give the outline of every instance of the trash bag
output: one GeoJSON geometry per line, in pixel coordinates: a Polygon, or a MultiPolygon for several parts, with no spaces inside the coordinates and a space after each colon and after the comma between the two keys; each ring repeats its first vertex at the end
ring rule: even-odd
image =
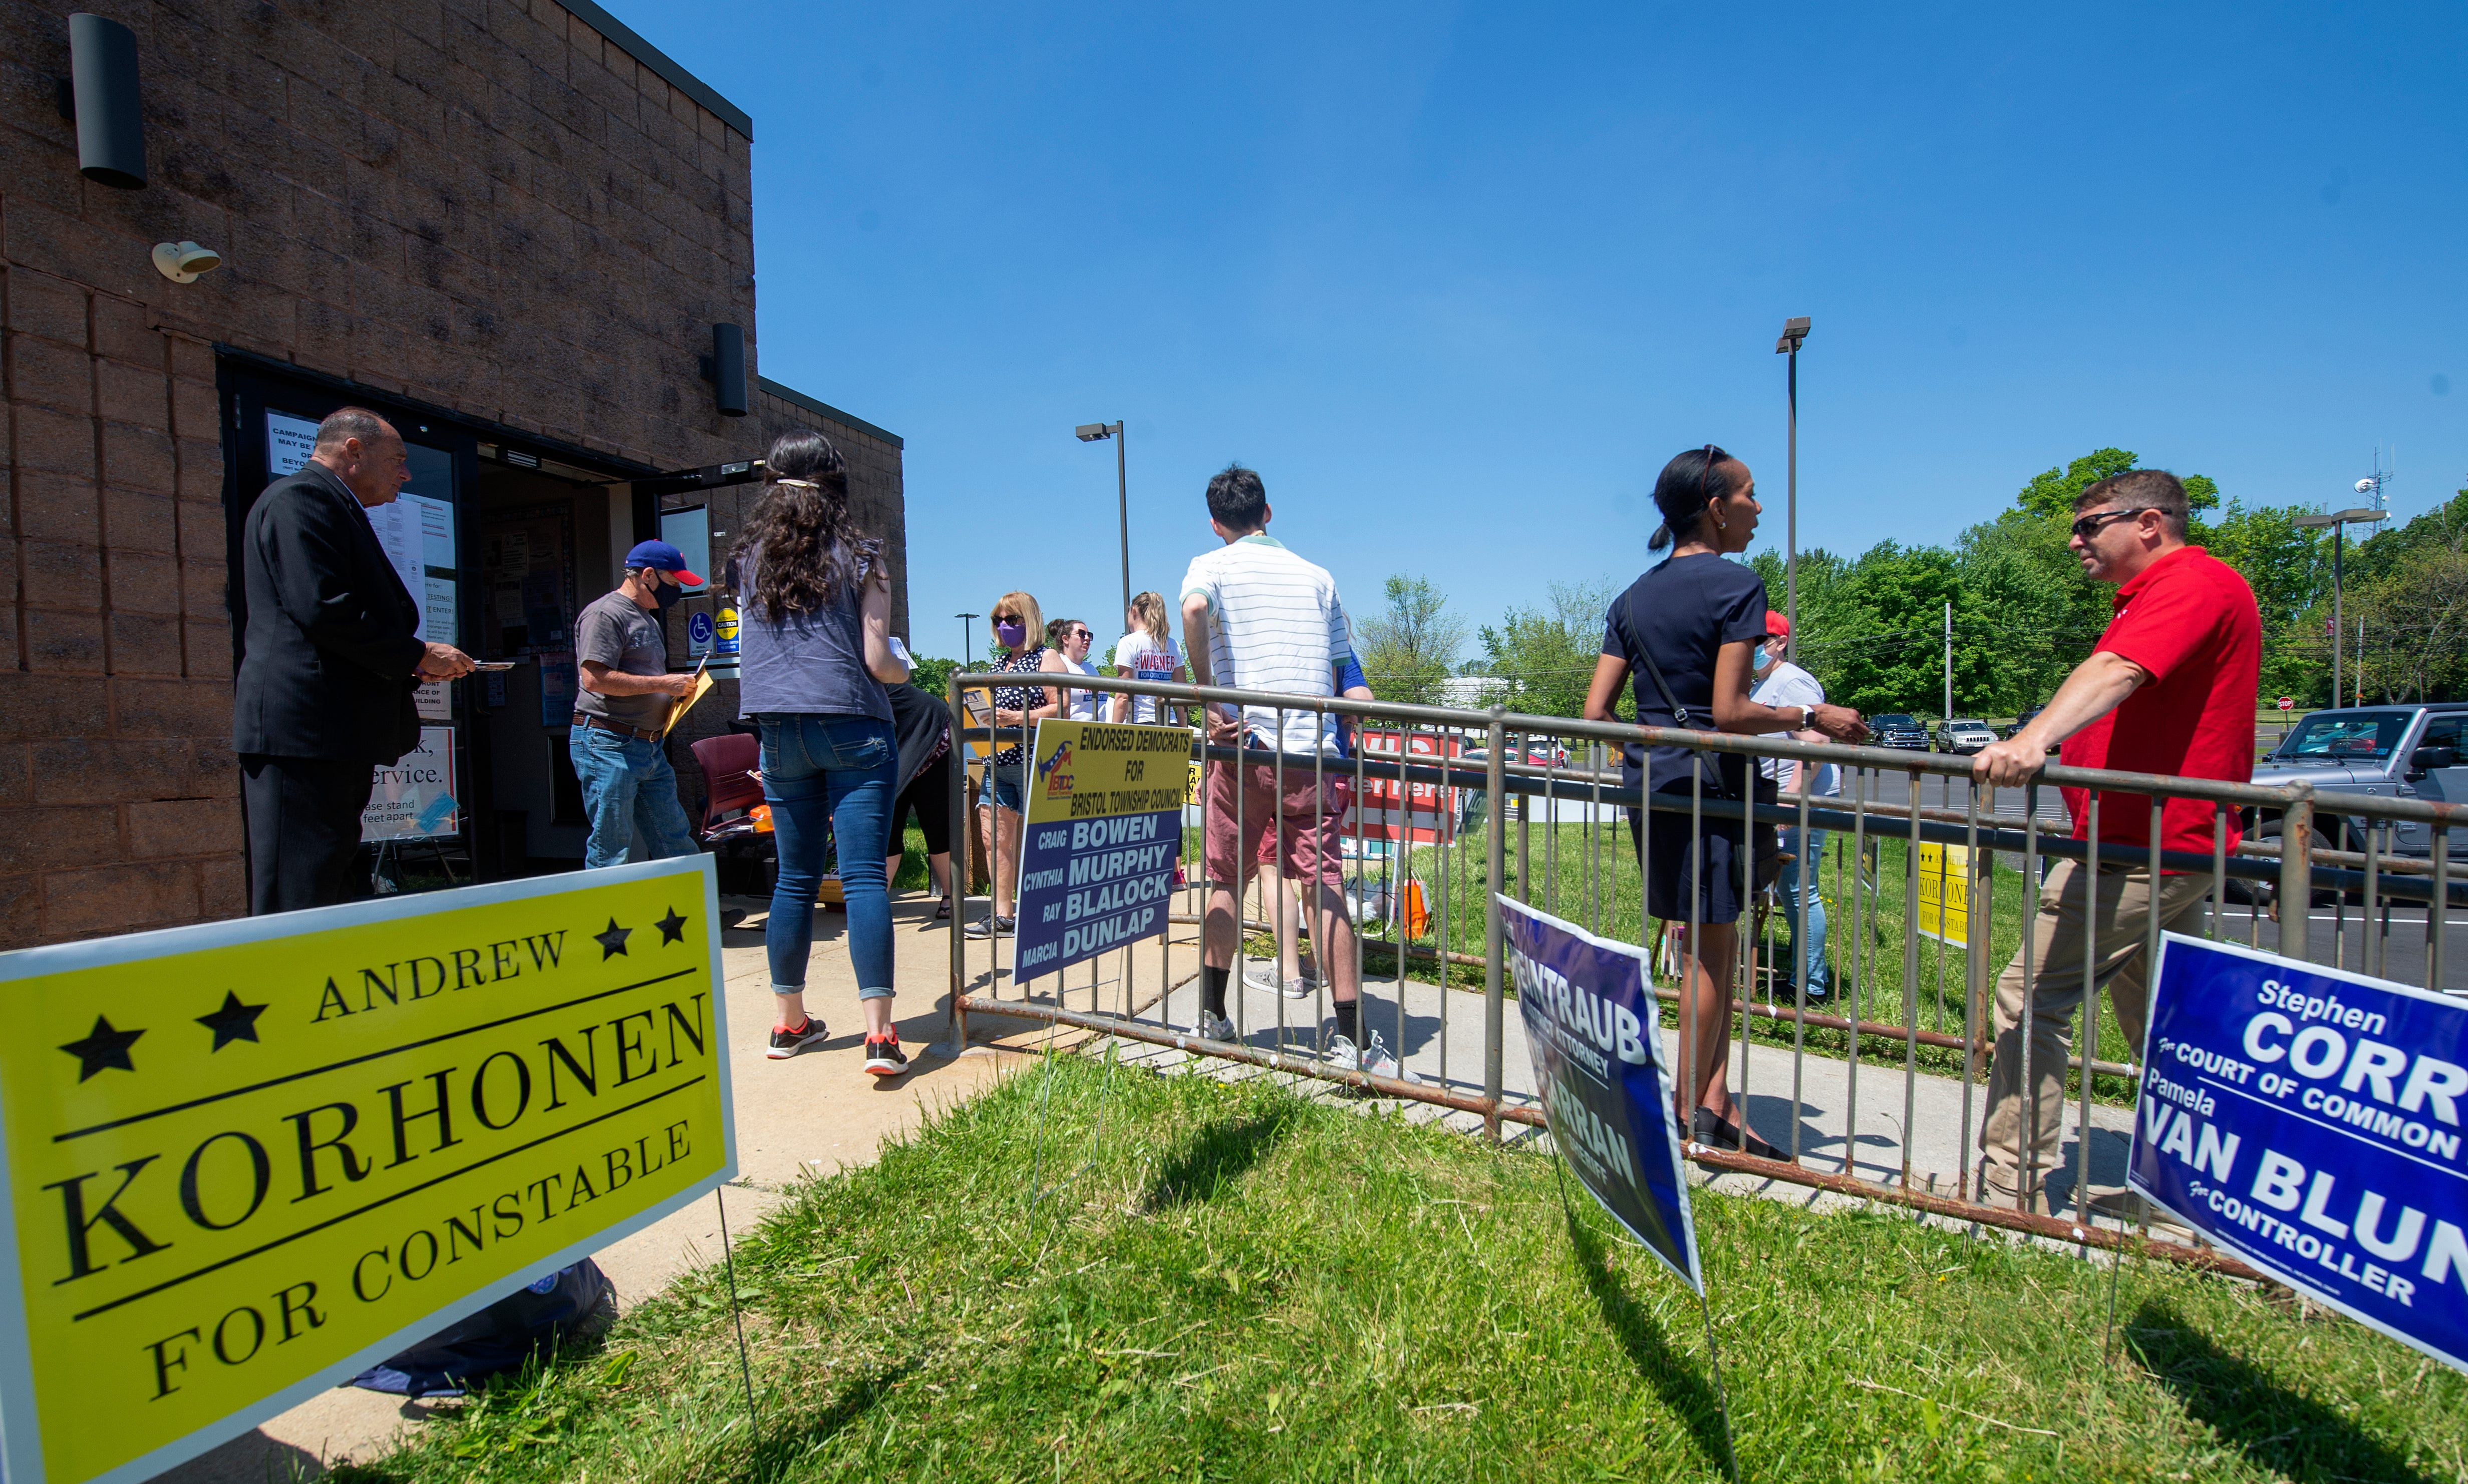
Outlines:
{"type": "Polygon", "coordinates": [[[585,1259],[549,1275],[468,1315],[404,1351],[354,1376],[348,1384],[415,1400],[426,1396],[459,1396],[470,1384],[520,1366],[536,1353],[565,1339],[597,1337],[613,1322],[616,1312],[614,1287],[593,1261],[585,1259]]]}

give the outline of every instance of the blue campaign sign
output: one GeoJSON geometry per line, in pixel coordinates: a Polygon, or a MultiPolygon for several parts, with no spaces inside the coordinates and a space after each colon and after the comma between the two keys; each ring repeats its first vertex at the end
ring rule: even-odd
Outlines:
{"type": "Polygon", "coordinates": [[[1023,982],[1164,932],[1182,843],[1181,822],[1192,737],[1183,727],[1124,726],[1048,719],[1040,721],[1034,739],[1020,849],[1014,973],[1023,982]]]}
{"type": "Polygon", "coordinates": [[[2468,1106],[2468,1002],[2245,948],[2168,934],[2155,985],[2129,1183],[2213,1243],[2294,1288],[2455,1367],[2468,1368],[2468,1161],[2461,1156],[2468,1106]]]}
{"type": "Polygon", "coordinates": [[[1543,1092],[1550,1132],[1582,1185],[1627,1229],[1702,1296],[1703,1290],[1694,1237],[1683,1157],[1658,1027],[1657,1004],[1647,988],[1643,948],[1596,937],[1570,924],[1499,895],[1505,947],[1539,1084],[1543,1092]]]}

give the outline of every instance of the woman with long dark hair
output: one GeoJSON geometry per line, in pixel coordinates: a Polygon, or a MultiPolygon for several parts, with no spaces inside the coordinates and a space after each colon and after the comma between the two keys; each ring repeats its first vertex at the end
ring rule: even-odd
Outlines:
{"type": "MultiPolygon", "coordinates": [[[[1662,520],[1648,549],[1673,548],[1670,558],[1646,572],[1613,603],[1583,714],[1589,720],[1616,720],[1617,691],[1632,678],[1637,724],[1745,735],[1813,729],[1840,742],[1862,742],[1868,733],[1857,712],[1838,705],[1767,707],[1749,699],[1753,651],[1766,636],[1767,597],[1763,582],[1748,565],[1727,559],[1750,544],[1761,510],[1749,468],[1716,445],[1673,457],[1658,476],[1654,496],[1662,520]]],[[[1706,816],[1693,833],[1687,820],[1692,792],[1712,801],[1750,801],[1745,758],[1682,746],[1627,747],[1623,780],[1665,800],[1662,808],[1628,811],[1646,879],[1646,914],[1670,925],[1689,924],[1682,953],[1682,1068],[1674,1093],[1680,1124],[1699,1142],[1779,1159],[1788,1153],[1735,1123],[1725,1077],[1731,979],[1736,957],[1746,835],[1741,819],[1706,816]]]]}
{"type": "Polygon", "coordinates": [[[898,752],[886,685],[905,681],[909,669],[890,646],[890,595],[881,541],[857,531],[848,509],[847,473],[841,454],[819,433],[800,429],[781,436],[767,452],[767,483],[737,549],[741,592],[741,714],[760,726],[763,785],[776,834],[780,871],[765,933],[778,1012],[767,1055],[786,1059],[820,1043],[827,1030],[803,1005],[827,828],[835,842],[847,918],[848,948],[865,1019],[865,1071],[883,1077],[907,1070],[893,1013],[893,953],[885,875],[887,818],[898,783],[898,752]]]}

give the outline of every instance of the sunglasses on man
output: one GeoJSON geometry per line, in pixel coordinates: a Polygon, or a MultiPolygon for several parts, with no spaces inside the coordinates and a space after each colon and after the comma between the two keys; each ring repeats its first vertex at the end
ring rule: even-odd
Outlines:
{"type": "Polygon", "coordinates": [[[2149,508],[2132,508],[2130,509],[2097,512],[2081,516],[2071,522],[2069,529],[2074,537],[2088,539],[2110,523],[2145,513],[2149,508]]]}

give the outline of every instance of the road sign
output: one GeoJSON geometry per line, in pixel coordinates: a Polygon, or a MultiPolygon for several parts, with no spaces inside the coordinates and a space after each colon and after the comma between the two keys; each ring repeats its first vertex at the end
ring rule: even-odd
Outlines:
{"type": "Polygon", "coordinates": [[[0,1140],[7,1188],[0,1231],[0,1473],[51,1484],[148,1479],[677,1208],[734,1174],[712,857],[697,856],[0,954],[11,1036],[0,1043],[0,1140]]]}
{"type": "Polygon", "coordinates": [[[2283,696],[2276,699],[2276,709],[2284,712],[2294,710],[2296,703],[2294,697],[2283,696]]]}

